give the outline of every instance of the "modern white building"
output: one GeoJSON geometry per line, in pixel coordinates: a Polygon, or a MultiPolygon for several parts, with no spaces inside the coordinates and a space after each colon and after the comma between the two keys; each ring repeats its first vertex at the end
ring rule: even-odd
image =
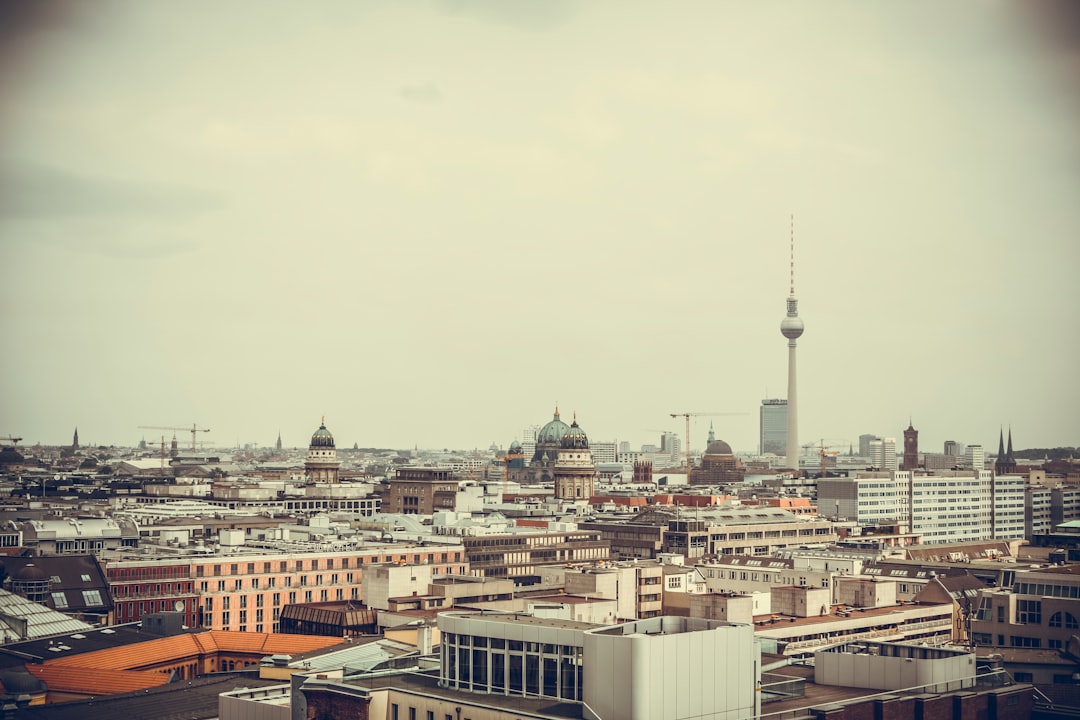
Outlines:
{"type": "Polygon", "coordinates": [[[477,693],[582,703],[582,716],[591,720],[669,718],[676,720],[737,720],[758,716],[760,709],[758,686],[761,675],[760,646],[750,625],[682,617],[659,617],[607,627],[513,613],[446,612],[439,615],[441,635],[440,686],[477,693]]]}
{"type": "Polygon", "coordinates": [[[969,445],[964,449],[963,462],[965,469],[975,469],[980,470],[985,468],[985,453],[982,445],[969,445]]]}
{"type": "Polygon", "coordinates": [[[882,438],[871,440],[869,444],[870,464],[874,469],[884,471],[893,471],[898,470],[898,462],[896,454],[896,438],[882,438]]]}
{"type": "Polygon", "coordinates": [[[896,471],[889,473],[865,473],[852,478],[823,479],[818,482],[818,505],[820,515],[853,521],[864,527],[898,523],[907,527],[925,543],[961,542],[995,539],[1019,539],[1024,537],[1025,478],[1017,475],[996,476],[990,470],[968,471],[943,471],[931,474],[896,471]]]}
{"type": "Polygon", "coordinates": [[[738,720],[759,716],[760,707],[761,650],[752,626],[695,618],[665,616],[584,632],[584,716],[588,719],[648,720],[654,718],[677,720],[738,720]]]}

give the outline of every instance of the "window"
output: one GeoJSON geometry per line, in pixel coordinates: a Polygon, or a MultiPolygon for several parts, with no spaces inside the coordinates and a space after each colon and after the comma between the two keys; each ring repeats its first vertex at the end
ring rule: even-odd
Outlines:
{"type": "Polygon", "coordinates": [[[1017,611],[1018,609],[1017,619],[1020,624],[1030,624],[1037,625],[1041,624],[1041,601],[1037,600],[1019,600],[1017,603],[1017,611]]]}
{"type": "Polygon", "coordinates": [[[1065,627],[1071,629],[1076,629],[1080,626],[1075,616],[1067,612],[1058,611],[1051,616],[1048,623],[1050,627],[1057,628],[1065,627]]]}
{"type": "Polygon", "coordinates": [[[104,605],[101,595],[100,590],[85,590],[82,591],[85,604],[89,606],[100,606],[104,605]]]}
{"type": "Polygon", "coordinates": [[[63,592],[51,592],[53,603],[55,609],[64,609],[68,607],[66,596],[63,592]]]}

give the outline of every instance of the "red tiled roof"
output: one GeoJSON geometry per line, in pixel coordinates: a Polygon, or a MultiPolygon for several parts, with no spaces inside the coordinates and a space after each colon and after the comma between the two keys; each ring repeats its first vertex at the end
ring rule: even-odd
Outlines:
{"type": "Polygon", "coordinates": [[[50,691],[68,692],[95,696],[116,694],[136,691],[167,684],[170,679],[169,674],[153,671],[123,670],[105,670],[87,667],[68,667],[50,661],[43,664],[27,664],[26,668],[33,675],[44,682],[50,691]]]}
{"type": "Polygon", "coordinates": [[[299,654],[324,648],[341,643],[341,639],[336,637],[262,633],[248,633],[224,631],[209,631],[195,634],[183,634],[46,661],[46,665],[122,670],[134,670],[179,660],[186,657],[201,656],[222,652],[266,655],[277,654],[299,654]]]}

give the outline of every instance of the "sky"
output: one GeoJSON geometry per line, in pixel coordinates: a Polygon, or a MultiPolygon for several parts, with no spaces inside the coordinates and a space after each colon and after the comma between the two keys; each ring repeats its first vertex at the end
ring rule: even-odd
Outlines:
{"type": "Polygon", "coordinates": [[[1011,426],[1017,447],[1080,446],[1080,44],[1077,5],[1064,2],[693,2],[462,0],[180,3],[163,0],[28,3],[0,0],[0,316],[6,340],[0,366],[0,433],[46,444],[86,443],[128,445],[161,437],[142,425],[207,427],[212,445],[305,446],[323,416],[339,447],[483,448],[508,445],[526,426],[548,422],[556,405],[594,439],[656,444],[660,431],[684,432],[682,413],[717,413],[693,417],[691,447],[703,447],[709,424],[738,451],[756,450],[760,399],[786,396],[787,348],[781,334],[794,226],[795,290],[806,329],[798,344],[799,440],[847,447],[863,433],[899,437],[911,419],[926,451],[950,439],[996,450],[999,428],[1011,426]]]}

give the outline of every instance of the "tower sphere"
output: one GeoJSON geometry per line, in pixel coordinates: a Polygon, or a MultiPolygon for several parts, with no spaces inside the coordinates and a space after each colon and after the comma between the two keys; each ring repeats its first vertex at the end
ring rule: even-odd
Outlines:
{"type": "Polygon", "coordinates": [[[783,319],[780,327],[782,335],[789,339],[797,339],[803,334],[804,328],[804,324],[800,317],[794,316],[788,316],[783,319]]]}

